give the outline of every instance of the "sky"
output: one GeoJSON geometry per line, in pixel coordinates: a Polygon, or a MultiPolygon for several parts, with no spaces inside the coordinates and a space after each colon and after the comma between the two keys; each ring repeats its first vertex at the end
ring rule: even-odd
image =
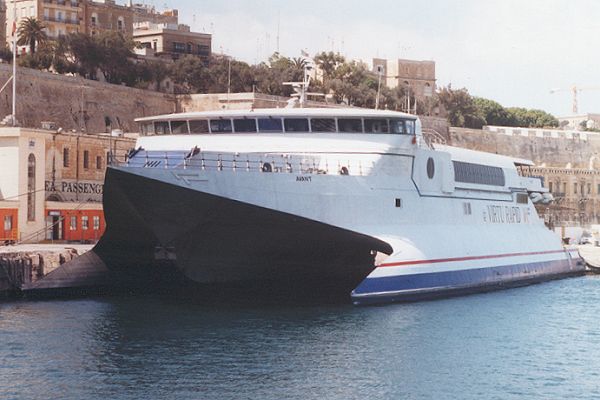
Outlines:
{"type": "Polygon", "coordinates": [[[145,0],[146,4],[154,4],[159,11],[166,7],[180,9],[180,22],[190,25],[194,31],[213,33],[213,52],[223,52],[248,63],[264,62],[278,47],[281,54],[290,57],[299,57],[302,48],[312,55],[321,51],[338,51],[348,58],[370,62],[375,57],[392,59],[401,58],[436,61],[437,86],[450,85],[454,88],[467,88],[472,95],[496,100],[505,107],[515,106],[541,109],[559,116],[572,115],[572,87],[588,88],[578,92],[579,113],[600,113],[600,0],[504,0],[500,1],[478,0],[395,0],[304,0],[300,1],[278,0],[165,0],[159,1],[145,0]],[[553,94],[550,89],[564,89],[553,94]]]}

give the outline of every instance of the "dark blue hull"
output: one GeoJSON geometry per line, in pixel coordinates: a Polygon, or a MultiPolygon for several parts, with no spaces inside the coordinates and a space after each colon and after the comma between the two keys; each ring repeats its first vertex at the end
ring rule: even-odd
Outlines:
{"type": "Polygon", "coordinates": [[[569,276],[582,275],[585,271],[585,264],[581,258],[568,259],[491,267],[407,275],[367,278],[352,292],[352,300],[355,305],[364,305],[394,302],[406,302],[423,300],[502,289],[546,281],[569,276]]]}

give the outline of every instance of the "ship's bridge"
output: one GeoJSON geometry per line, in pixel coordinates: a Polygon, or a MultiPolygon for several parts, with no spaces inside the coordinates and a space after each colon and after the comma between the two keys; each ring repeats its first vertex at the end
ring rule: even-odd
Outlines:
{"type": "Polygon", "coordinates": [[[421,124],[416,116],[399,112],[348,108],[343,109],[327,108],[303,108],[299,109],[281,109],[231,110],[172,114],[136,119],[141,125],[142,136],[167,135],[214,134],[344,134],[403,135],[421,136],[421,124]]]}

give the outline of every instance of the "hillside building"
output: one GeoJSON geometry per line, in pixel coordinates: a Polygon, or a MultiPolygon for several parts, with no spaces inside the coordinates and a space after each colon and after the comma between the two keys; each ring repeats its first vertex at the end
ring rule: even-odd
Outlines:
{"type": "Polygon", "coordinates": [[[134,24],[133,38],[142,45],[143,49],[137,49],[135,53],[146,56],[153,56],[166,58],[174,60],[186,55],[190,55],[198,57],[207,62],[211,54],[212,39],[212,35],[203,33],[191,32],[190,27],[182,24],[170,24],[166,23],[158,24],[147,21],[134,24]]]}
{"type": "Polygon", "coordinates": [[[157,12],[155,7],[151,5],[145,4],[132,4],[131,7],[133,10],[133,20],[134,24],[138,23],[149,22],[155,24],[178,24],[178,9],[167,9],[162,12],[157,12]]]}
{"type": "Polygon", "coordinates": [[[422,61],[401,59],[393,60],[374,58],[372,62],[373,66],[373,73],[377,74],[381,74],[383,83],[389,88],[404,87],[408,90],[411,95],[420,100],[433,96],[436,89],[435,61],[422,61]]]}

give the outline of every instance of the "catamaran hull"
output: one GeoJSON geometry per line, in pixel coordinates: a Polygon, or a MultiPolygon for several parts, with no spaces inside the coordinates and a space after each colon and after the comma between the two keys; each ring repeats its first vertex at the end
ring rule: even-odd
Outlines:
{"type": "Polygon", "coordinates": [[[107,172],[104,199],[107,230],[95,251],[111,269],[138,280],[163,268],[164,274],[178,275],[202,290],[213,287],[250,290],[260,295],[294,291],[310,295],[338,293],[346,297],[375,267],[374,252],[391,252],[389,245],[371,237],[293,215],[260,207],[109,168],[107,172]]]}

